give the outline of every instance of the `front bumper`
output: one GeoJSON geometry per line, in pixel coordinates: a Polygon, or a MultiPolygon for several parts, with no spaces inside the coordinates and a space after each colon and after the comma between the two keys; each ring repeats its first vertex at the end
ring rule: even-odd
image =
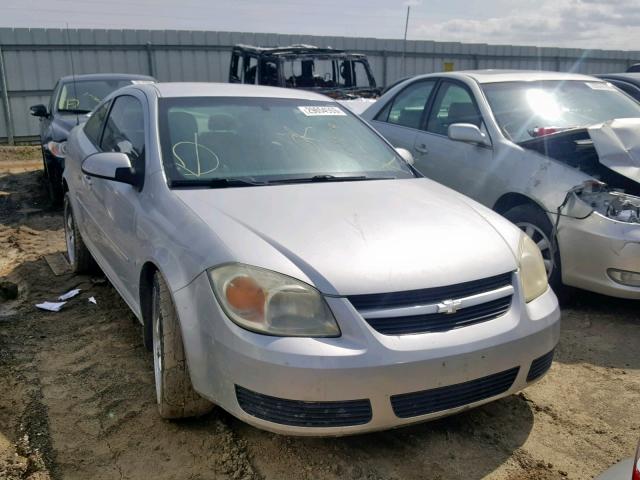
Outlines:
{"type": "Polygon", "coordinates": [[[616,269],[640,273],[640,225],[621,222],[609,219],[597,213],[593,213],[584,219],[576,219],[564,216],[560,221],[558,232],[558,240],[562,264],[562,275],[564,284],[615,297],[633,299],[640,299],[640,287],[627,286],[616,282],[608,275],[607,269],[616,269]]]}
{"type": "Polygon", "coordinates": [[[453,414],[514,393],[528,385],[527,377],[533,361],[552,351],[559,339],[560,313],[556,297],[551,290],[525,306],[516,278],[513,304],[507,314],[489,321],[445,332],[397,336],[382,335],[371,328],[345,298],[326,298],[343,332],[340,338],[307,338],[271,337],[246,331],[228,320],[215,301],[207,276],[202,274],[188,286],[173,293],[180,318],[188,363],[194,388],[202,395],[244,421],[260,428],[279,433],[298,435],[345,435],[392,428],[453,414]],[[369,400],[372,415],[366,422],[347,426],[299,426],[270,421],[248,414],[239,404],[237,390],[279,399],[308,402],[347,402],[355,400],[369,400]],[[405,394],[465,383],[515,368],[517,372],[510,383],[498,394],[452,408],[404,418],[392,407],[392,399],[405,394]]]}

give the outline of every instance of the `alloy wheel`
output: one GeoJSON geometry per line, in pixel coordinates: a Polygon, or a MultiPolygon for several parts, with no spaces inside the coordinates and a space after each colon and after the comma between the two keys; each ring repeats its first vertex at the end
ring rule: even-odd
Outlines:
{"type": "Polygon", "coordinates": [[[66,216],[64,224],[65,228],[65,236],[67,251],[68,260],[71,265],[73,265],[75,261],[75,242],[76,242],[74,230],[74,221],[72,213],[70,207],[67,207],[66,212],[66,216]]]}
{"type": "Polygon", "coordinates": [[[162,342],[163,333],[162,330],[162,325],[160,309],[160,301],[157,289],[154,289],[153,294],[152,331],[153,350],[154,370],[156,393],[158,404],[161,400],[162,390],[163,363],[162,358],[163,351],[162,342]]]}

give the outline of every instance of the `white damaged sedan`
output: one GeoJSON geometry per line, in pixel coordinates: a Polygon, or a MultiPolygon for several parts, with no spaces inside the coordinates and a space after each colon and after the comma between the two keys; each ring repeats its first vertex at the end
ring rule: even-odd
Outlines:
{"type": "Polygon", "coordinates": [[[541,252],[517,227],[485,207],[416,173],[407,152],[395,150],[354,114],[324,96],[298,90],[223,84],[156,84],[125,87],[104,100],[84,126],[77,127],[69,137],[65,173],[65,227],[69,260],[77,273],[90,267],[94,258],[142,324],[145,344],[153,352],[159,413],[166,418],[200,415],[216,404],[237,417],[262,429],[296,435],[341,435],[384,429],[444,416],[512,394],[542,377],[550,366],[559,334],[559,307],[548,284],[541,252]]]}

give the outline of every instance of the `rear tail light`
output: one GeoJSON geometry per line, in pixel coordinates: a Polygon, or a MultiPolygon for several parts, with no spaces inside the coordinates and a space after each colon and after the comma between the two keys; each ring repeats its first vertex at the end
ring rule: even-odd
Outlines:
{"type": "Polygon", "coordinates": [[[639,443],[637,448],[635,457],[633,465],[633,471],[632,475],[631,480],[640,480],[640,443],[639,443]]]}

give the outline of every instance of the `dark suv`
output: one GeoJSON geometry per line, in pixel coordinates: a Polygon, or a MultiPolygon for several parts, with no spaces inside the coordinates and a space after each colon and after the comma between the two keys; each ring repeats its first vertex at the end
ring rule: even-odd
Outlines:
{"type": "Polygon", "coordinates": [[[87,75],[66,76],[59,79],[54,88],[48,107],[42,104],[29,107],[32,115],[40,118],[40,138],[43,158],[45,178],[50,198],[54,204],[60,204],[62,200],[62,174],[64,167],[64,144],[71,129],[89,118],[90,113],[106,95],[122,87],[133,83],[146,82],[155,82],[154,78],[149,76],[129,74],[85,74],[87,75]]]}
{"type": "Polygon", "coordinates": [[[306,45],[296,45],[285,47],[260,47],[244,45],[235,45],[232,50],[229,78],[230,83],[255,84],[317,91],[336,99],[374,98],[381,94],[370,68],[366,55],[328,48],[322,48],[306,45]]]}

